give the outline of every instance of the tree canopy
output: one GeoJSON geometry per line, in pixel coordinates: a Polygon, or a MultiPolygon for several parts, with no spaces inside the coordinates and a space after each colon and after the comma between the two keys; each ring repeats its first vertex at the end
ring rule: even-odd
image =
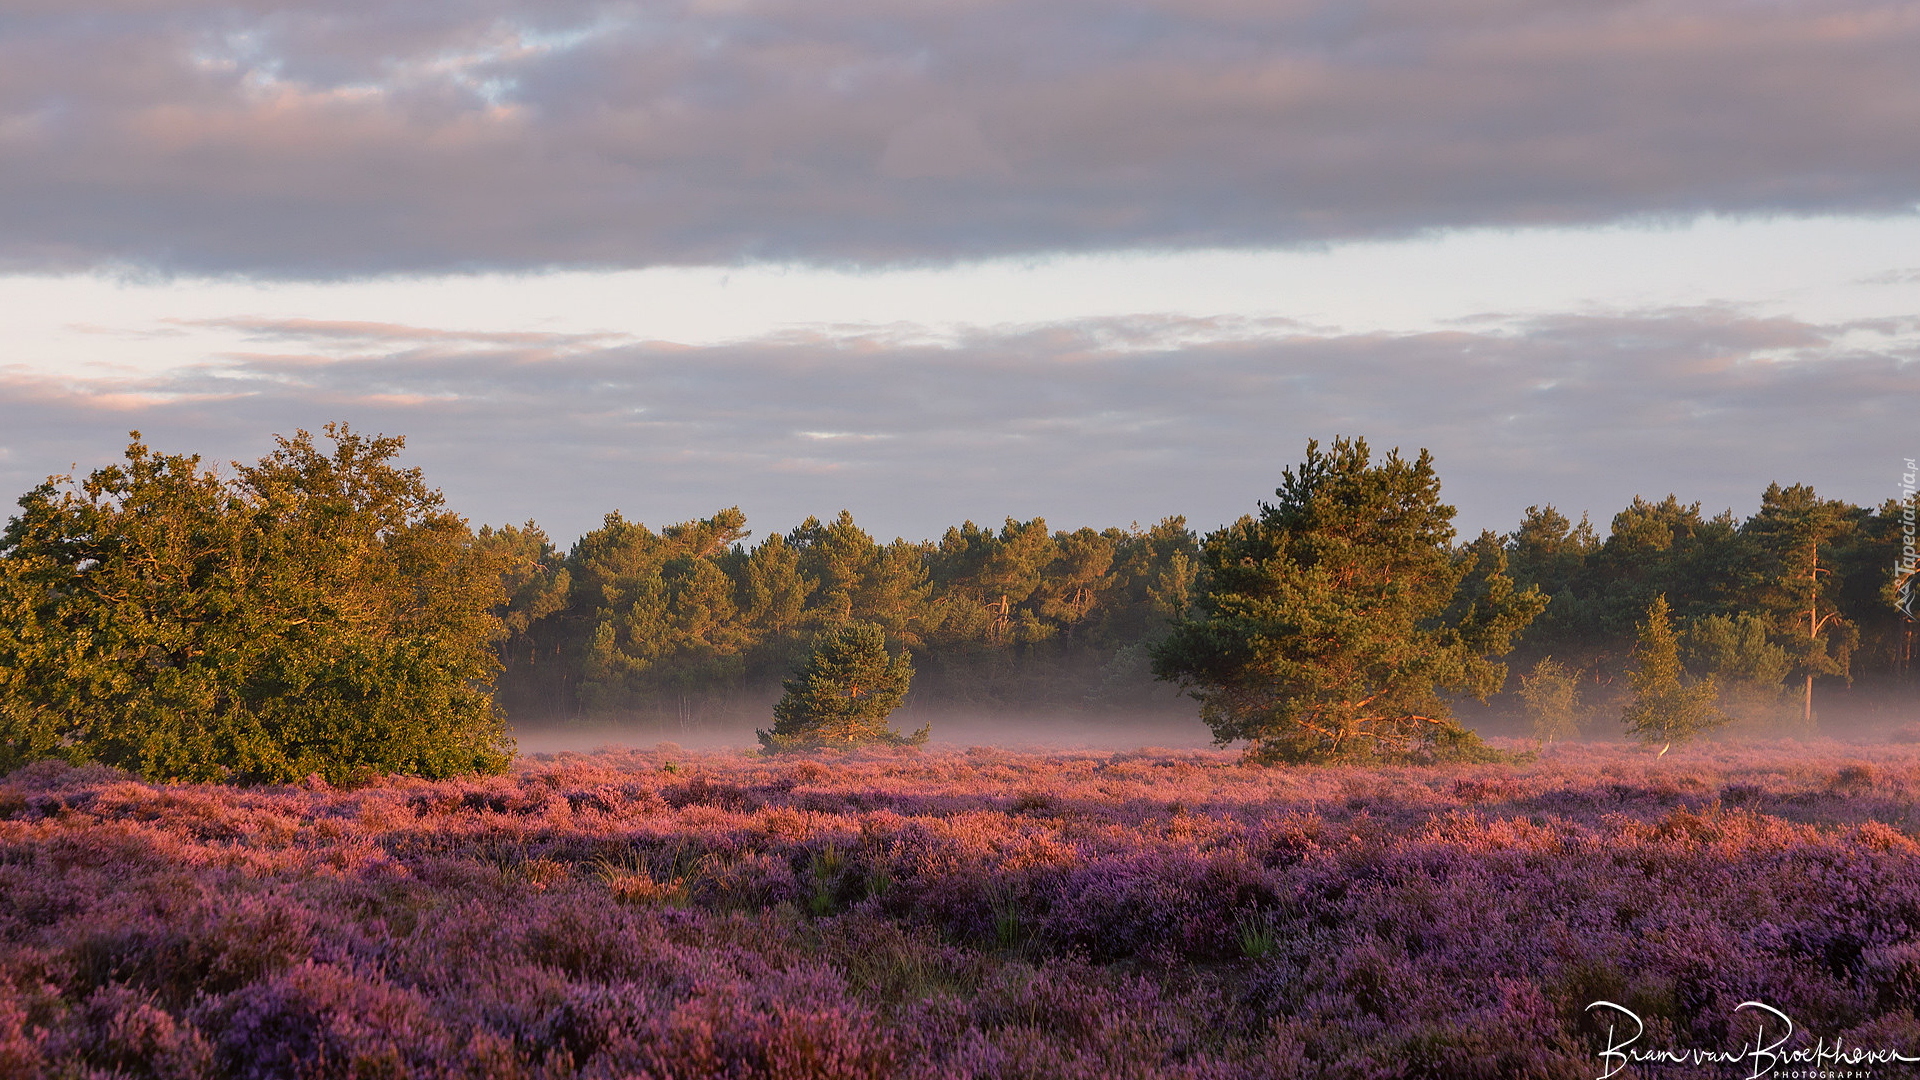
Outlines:
{"type": "Polygon", "coordinates": [[[1409,462],[1396,451],[1374,465],[1365,440],[1337,439],[1327,451],[1310,441],[1303,464],[1285,472],[1274,502],[1205,538],[1196,608],[1154,651],[1154,672],[1191,692],[1219,742],[1246,740],[1255,759],[1297,761],[1455,754],[1478,744],[1449,717],[1448,694],[1487,695],[1501,688],[1506,669],[1494,661],[1547,603],[1537,590],[1516,591],[1506,572],[1505,548],[1490,535],[1457,549],[1452,545],[1454,508],[1440,503],[1440,487],[1429,453],[1409,462]]]}
{"type": "Polygon", "coordinates": [[[876,540],[845,511],[754,539],[737,507],[654,530],[615,513],[560,554],[529,526],[482,533],[514,562],[501,700],[513,715],[587,720],[663,713],[694,721],[702,706],[756,712],[821,631],[851,620],[881,625],[891,648],[912,652],[923,693],[976,707],[1043,705],[1057,710],[1084,706],[1099,694],[1133,699],[1155,690],[1141,657],[1144,643],[1157,639],[1191,588],[1198,544],[1182,518],[1168,518],[1150,527],[1050,530],[1045,519],[1008,520],[998,530],[965,522],[936,541],[876,540]]]}
{"type": "Polygon", "coordinates": [[[328,425],[329,453],[302,430],[260,461],[222,477],[191,456],[158,454],[134,436],[122,463],[98,470],[79,483],[55,476],[23,497],[0,542],[0,769],[44,756],[108,763],[158,779],[284,781],[317,774],[335,781],[369,773],[452,774],[505,769],[512,748],[491,698],[504,566],[414,470],[392,464],[404,441],[328,425]]]}

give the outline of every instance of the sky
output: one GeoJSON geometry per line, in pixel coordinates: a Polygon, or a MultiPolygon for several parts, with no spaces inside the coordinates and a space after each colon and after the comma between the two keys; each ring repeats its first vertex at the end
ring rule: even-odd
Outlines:
{"type": "Polygon", "coordinates": [[[1056,527],[1124,525],[1179,514],[1203,531],[1255,509],[1313,437],[1364,436],[1379,450],[1430,448],[1463,533],[1511,530],[1530,504],[1606,520],[1637,494],[1750,513],[1774,480],[1871,505],[1893,496],[1920,434],[1920,6],[1855,0],[1340,0],[687,2],[0,0],[0,496],[112,460],[135,428],[157,449],[249,461],[282,433],[335,421],[408,437],[407,459],[477,524],[536,520],[564,545],[613,510],[659,526],[738,504],[761,535],[846,508],[878,536],[936,537],[950,523],[1043,516],[1056,527]]]}

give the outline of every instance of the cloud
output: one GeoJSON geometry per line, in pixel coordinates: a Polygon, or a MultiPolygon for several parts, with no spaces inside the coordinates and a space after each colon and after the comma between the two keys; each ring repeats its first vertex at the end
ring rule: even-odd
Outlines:
{"type": "Polygon", "coordinates": [[[926,538],[959,521],[1044,516],[1057,526],[1110,525],[1180,513],[1206,528],[1253,510],[1313,436],[1366,435],[1376,447],[1432,448],[1464,529],[1511,528],[1526,505],[1549,502],[1605,520],[1637,493],[1751,509],[1768,482],[1810,482],[1830,496],[1875,504],[1891,493],[1902,456],[1912,456],[1910,406],[1920,392],[1920,325],[1822,325],[1714,308],[1540,317],[1468,329],[1403,334],[1201,333],[1196,320],[1138,318],[966,331],[947,345],[817,337],[671,349],[633,342],[555,352],[549,342],[508,336],[440,354],[417,351],[430,329],[387,325],[384,348],[365,327],[343,347],[335,325],[293,320],[254,329],[286,347],[163,375],[94,382],[0,373],[0,485],[21,492],[50,472],[105,463],[131,427],[165,450],[203,452],[212,460],[258,457],[271,434],[343,418],[361,429],[407,434],[409,456],[464,514],[494,523],[536,518],[562,539],[592,527],[606,510],[660,525],[739,503],[763,532],[846,507],[877,533],[926,538]]]}
{"type": "Polygon", "coordinates": [[[1860,278],[1858,284],[1877,285],[1889,285],[1920,284],[1920,267],[1898,270],[1893,270],[1860,278]]]}
{"type": "Polygon", "coordinates": [[[1007,160],[989,145],[977,122],[970,116],[949,110],[919,117],[895,131],[889,139],[879,165],[880,174],[889,179],[933,178],[962,179],[977,177],[1008,177],[1011,171],[1007,160]]]}
{"type": "Polygon", "coordinates": [[[573,0],[430,0],[398,5],[355,0],[127,0],[80,5],[31,0],[0,19],[0,267],[29,272],[106,265],[294,277],[558,266],[623,267],[765,259],[861,264],[1126,247],[1257,246],[1398,235],[1458,226],[1580,224],[1653,216],[1901,212],[1920,200],[1920,10],[1896,0],[1821,0],[1817,3],[1459,0],[1158,0],[1117,6],[1046,0],[882,4],[867,0],[754,0],[633,5],[573,0]]]}
{"type": "Polygon", "coordinates": [[[491,331],[430,329],[386,322],[250,316],[209,319],[168,319],[173,325],[238,330],[247,339],[264,342],[307,342],[328,349],[335,357],[355,348],[388,358],[470,357],[478,353],[504,352],[522,360],[551,359],[631,340],[630,335],[614,332],[491,331]]]}

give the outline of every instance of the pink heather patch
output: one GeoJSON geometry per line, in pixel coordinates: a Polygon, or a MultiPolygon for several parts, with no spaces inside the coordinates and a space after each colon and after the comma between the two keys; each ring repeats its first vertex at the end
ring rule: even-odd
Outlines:
{"type": "Polygon", "coordinates": [[[1754,1034],[1740,1003],[1759,999],[1791,1015],[1802,1036],[1920,1054],[1920,851],[1915,842],[1920,749],[1828,746],[1690,749],[1658,760],[1616,747],[1570,747],[1529,765],[1362,769],[1241,767],[1229,752],[859,752],[776,758],[721,754],[606,751],[524,762],[506,778],[246,789],[141,783],[109,770],[39,764],[0,781],[0,1075],[763,1078],[1597,1076],[1604,1031],[1586,1007],[1610,1000],[1644,1021],[1648,1048],[1735,1050],[1754,1034]]]}

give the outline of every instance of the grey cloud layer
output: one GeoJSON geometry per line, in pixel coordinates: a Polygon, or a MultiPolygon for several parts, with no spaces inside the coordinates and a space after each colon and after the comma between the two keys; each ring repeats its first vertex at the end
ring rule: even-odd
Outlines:
{"type": "Polygon", "coordinates": [[[877,532],[922,537],[958,520],[1045,515],[1058,526],[1117,524],[1180,512],[1207,527],[1253,509],[1311,437],[1364,434],[1378,446],[1432,447],[1464,526],[1509,528],[1527,504],[1550,502],[1604,519],[1637,492],[1750,509],[1768,481],[1808,481],[1833,496],[1875,503],[1889,493],[1901,458],[1915,455],[1909,413],[1920,387],[1909,325],[1882,350],[1858,350],[1859,331],[1715,310],[1683,310],[1603,317],[1554,317],[1494,331],[1324,337],[1195,321],[1140,319],[982,332],[952,348],[908,345],[878,330],[866,338],[775,341],[697,349],[605,344],[570,336],[450,334],[369,324],[253,323],[261,350],[213,368],[111,387],[0,377],[0,489],[20,492],[49,472],[104,462],[134,426],[162,449],[203,451],[214,460],[258,456],[270,433],[337,419],[410,437],[410,454],[469,516],[494,523],[535,517],[559,536],[573,536],[613,508],[657,525],[739,502],[762,531],[847,507],[877,532]]]}
{"type": "Polygon", "coordinates": [[[1393,234],[1458,225],[1594,222],[1647,214],[1901,210],[1920,197],[1920,8],[1895,0],[1821,0],[1805,3],[1548,0],[1170,0],[1122,5],[1063,0],[905,4],[849,0],[705,0],[640,6],[573,1],[253,2],[16,0],[0,17],[0,266],[38,270],[113,262],[297,276],[551,265],[640,265],[766,258],[866,262],[1131,246],[1267,244],[1393,234]]]}

